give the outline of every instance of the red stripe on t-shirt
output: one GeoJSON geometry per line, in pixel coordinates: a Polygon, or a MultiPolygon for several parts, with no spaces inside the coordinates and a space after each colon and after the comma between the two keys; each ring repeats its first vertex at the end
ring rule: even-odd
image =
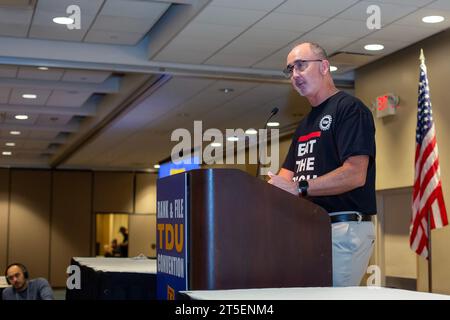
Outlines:
{"type": "Polygon", "coordinates": [[[298,142],[303,142],[307,141],[312,138],[316,138],[321,136],[321,131],[315,131],[317,132],[312,132],[306,135],[301,136],[298,138],[298,142]]]}

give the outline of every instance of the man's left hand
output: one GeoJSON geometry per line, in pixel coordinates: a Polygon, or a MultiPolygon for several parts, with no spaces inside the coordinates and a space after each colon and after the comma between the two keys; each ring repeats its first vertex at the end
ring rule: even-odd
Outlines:
{"type": "Polygon", "coordinates": [[[298,196],[299,192],[298,191],[298,185],[296,182],[290,181],[279,175],[273,174],[272,172],[268,172],[270,179],[268,182],[269,183],[290,193],[296,196],[298,196]]]}

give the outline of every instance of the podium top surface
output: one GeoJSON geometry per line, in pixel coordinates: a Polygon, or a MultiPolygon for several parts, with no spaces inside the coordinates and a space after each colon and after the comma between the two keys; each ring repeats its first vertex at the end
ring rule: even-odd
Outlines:
{"type": "Polygon", "coordinates": [[[156,274],[156,259],[143,259],[106,257],[74,257],[73,259],[81,265],[88,267],[96,271],[111,272],[122,272],[141,273],[145,273],[156,274]]]}
{"type": "Polygon", "coordinates": [[[296,287],[292,288],[273,288],[251,289],[215,290],[206,290],[184,291],[180,292],[195,300],[450,300],[450,295],[419,292],[407,290],[379,287],[309,287],[301,288],[296,287]]]}

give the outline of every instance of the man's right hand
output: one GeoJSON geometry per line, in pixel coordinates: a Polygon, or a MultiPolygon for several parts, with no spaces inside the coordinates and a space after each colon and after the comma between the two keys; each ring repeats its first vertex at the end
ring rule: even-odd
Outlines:
{"type": "Polygon", "coordinates": [[[298,185],[297,183],[292,181],[293,180],[288,180],[282,176],[281,175],[277,175],[271,172],[267,172],[270,178],[271,179],[267,182],[296,196],[298,196],[299,192],[298,191],[298,185]]]}

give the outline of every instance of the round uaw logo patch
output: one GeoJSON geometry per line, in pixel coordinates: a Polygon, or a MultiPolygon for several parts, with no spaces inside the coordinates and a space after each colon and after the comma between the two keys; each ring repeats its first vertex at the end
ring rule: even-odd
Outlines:
{"type": "Polygon", "coordinates": [[[326,115],[320,120],[319,127],[322,131],[325,131],[329,129],[331,125],[332,121],[332,119],[331,115],[326,115]]]}

